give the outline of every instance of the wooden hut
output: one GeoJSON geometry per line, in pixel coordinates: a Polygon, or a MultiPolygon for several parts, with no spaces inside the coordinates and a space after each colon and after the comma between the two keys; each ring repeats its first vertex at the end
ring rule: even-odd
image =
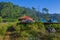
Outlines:
{"type": "Polygon", "coordinates": [[[33,18],[32,18],[28,16],[23,16],[18,19],[21,23],[27,23],[34,22],[33,18]]]}

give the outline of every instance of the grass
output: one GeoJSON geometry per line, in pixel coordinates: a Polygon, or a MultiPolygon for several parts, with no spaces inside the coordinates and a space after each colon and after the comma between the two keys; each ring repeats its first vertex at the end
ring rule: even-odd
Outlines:
{"type": "MultiPolygon", "coordinates": [[[[60,39],[60,33],[57,32],[56,33],[54,33],[55,35],[50,35],[50,34],[46,33],[46,35],[48,34],[49,36],[44,36],[45,33],[45,26],[43,24],[40,23],[31,23],[31,24],[27,24],[28,25],[20,24],[18,26],[16,25],[17,24],[17,22],[6,22],[6,23],[0,23],[0,37],[4,36],[4,35],[8,27],[13,26],[18,30],[18,29],[20,30],[19,28],[23,27],[23,28],[25,28],[26,30],[22,29],[21,34],[23,36],[25,35],[26,36],[27,34],[30,35],[31,33],[34,35],[36,33],[42,32],[43,33],[43,35],[42,34],[39,34],[39,35],[42,35],[44,39],[45,37],[47,37],[47,39],[51,39],[52,38],[53,40],[59,40],[60,39]],[[1,36],[1,35],[3,35],[1,36]],[[29,33],[30,33],[30,34],[29,33]],[[55,35],[56,35],[56,36],[55,35]],[[57,37],[58,36],[58,37],[57,37]],[[52,37],[53,37],[53,38],[52,37]]],[[[54,25],[53,26],[55,27],[54,25]]],[[[58,26],[57,24],[56,24],[58,26]]]]}

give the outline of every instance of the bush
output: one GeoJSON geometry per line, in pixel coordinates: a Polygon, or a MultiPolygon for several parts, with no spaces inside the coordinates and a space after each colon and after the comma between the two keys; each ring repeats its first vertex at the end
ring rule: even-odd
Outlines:
{"type": "Polygon", "coordinates": [[[2,21],[2,17],[0,17],[0,24],[2,21]]]}
{"type": "Polygon", "coordinates": [[[7,18],[9,19],[3,19],[3,22],[17,22],[19,20],[15,19],[7,18]]]}
{"type": "Polygon", "coordinates": [[[60,32],[60,24],[50,24],[45,26],[46,28],[50,26],[51,27],[57,29],[55,30],[60,32]]]}
{"type": "MultiPolygon", "coordinates": [[[[17,28],[18,30],[20,25],[20,31],[28,34],[33,36],[38,35],[36,34],[43,32],[41,33],[45,33],[45,28],[43,24],[44,23],[36,22],[37,23],[33,22],[35,23],[30,23],[20,24],[14,28],[18,27],[17,28]]],[[[25,36],[27,36],[26,34],[25,36]]]]}

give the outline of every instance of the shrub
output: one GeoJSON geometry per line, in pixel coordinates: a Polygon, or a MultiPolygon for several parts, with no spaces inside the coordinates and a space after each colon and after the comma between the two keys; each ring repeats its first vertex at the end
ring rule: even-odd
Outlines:
{"type": "Polygon", "coordinates": [[[2,21],[2,17],[0,17],[0,24],[2,21]]]}

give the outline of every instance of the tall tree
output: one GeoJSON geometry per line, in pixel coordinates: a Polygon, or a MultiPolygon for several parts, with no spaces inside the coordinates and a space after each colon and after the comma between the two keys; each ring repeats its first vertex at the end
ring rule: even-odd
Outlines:
{"type": "Polygon", "coordinates": [[[35,8],[33,6],[32,8],[32,16],[36,22],[37,21],[38,21],[37,13],[35,8]]]}
{"type": "Polygon", "coordinates": [[[48,17],[50,16],[48,11],[50,11],[46,8],[43,8],[42,11],[43,15],[44,13],[44,17],[47,21],[51,18],[48,17]]]}
{"type": "Polygon", "coordinates": [[[43,8],[42,11],[42,12],[47,14],[48,13],[48,9],[47,8],[43,8]]]}

